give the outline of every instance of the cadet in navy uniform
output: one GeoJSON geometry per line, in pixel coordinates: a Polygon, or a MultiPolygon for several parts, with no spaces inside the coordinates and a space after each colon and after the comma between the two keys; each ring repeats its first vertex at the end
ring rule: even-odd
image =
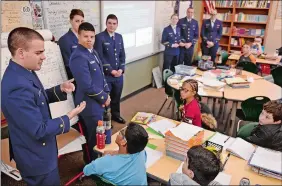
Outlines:
{"type": "Polygon", "coordinates": [[[179,56],[180,53],[179,46],[184,46],[184,45],[181,40],[181,36],[180,29],[177,25],[178,20],[178,16],[177,14],[173,14],[171,17],[171,24],[168,26],[164,28],[162,35],[162,44],[165,45],[164,58],[163,70],[168,69],[172,70],[173,72],[175,71],[174,66],[178,64],[179,56]]]}
{"type": "Polygon", "coordinates": [[[92,161],[97,158],[97,154],[93,152],[93,148],[96,144],[96,131],[97,125],[99,120],[103,120],[104,107],[109,105],[110,103],[109,89],[103,74],[103,68],[101,60],[99,58],[98,54],[93,48],[94,43],[95,39],[95,30],[93,25],[87,22],[83,22],[79,27],[78,32],[78,36],[79,44],[76,50],[72,54],[70,58],[70,68],[73,75],[76,81],[77,85],[77,89],[75,98],[75,102],[78,103],[84,100],[87,103],[86,108],[81,114],[86,131],[86,135],[87,143],[91,158],[92,161]]]}
{"type": "Polygon", "coordinates": [[[66,70],[69,80],[70,79],[74,78],[73,77],[69,67],[69,60],[72,53],[77,47],[78,43],[78,40],[77,35],[79,26],[83,21],[84,23],[84,13],[79,9],[72,9],[69,18],[70,16],[70,21],[72,28],[70,28],[68,32],[61,37],[58,41],[62,55],[66,70]]]}
{"type": "Polygon", "coordinates": [[[211,18],[203,21],[202,27],[201,29],[202,45],[201,43],[202,51],[203,55],[211,56],[211,60],[214,61],[215,61],[217,51],[219,46],[219,42],[222,36],[222,22],[216,18],[217,11],[215,10],[214,10],[210,12],[211,18]]]}
{"type": "Polygon", "coordinates": [[[71,93],[75,87],[70,80],[58,86],[45,90],[35,72],[41,69],[41,66],[45,58],[44,53],[44,39],[39,33],[31,29],[23,27],[19,27],[10,32],[8,39],[8,47],[11,53],[12,57],[2,79],[1,92],[2,111],[6,118],[8,123],[9,136],[10,158],[15,160],[18,169],[24,181],[29,185],[60,185],[60,179],[58,169],[58,152],[56,139],[56,135],[68,132],[70,129],[70,120],[85,108],[85,101],[66,115],[53,119],[51,117],[49,103],[67,100],[67,93],[71,93]]]}
{"type": "Polygon", "coordinates": [[[188,8],[186,13],[187,15],[187,17],[185,17],[179,20],[178,25],[181,29],[181,35],[184,40],[183,39],[184,45],[184,47],[181,47],[180,52],[180,58],[179,63],[182,64],[191,66],[192,62],[192,59],[194,51],[194,47],[196,44],[198,40],[199,34],[198,23],[194,18],[193,20],[194,10],[191,6],[190,8],[188,8]]]}
{"type": "Polygon", "coordinates": [[[120,115],[120,100],[122,92],[123,86],[123,75],[125,68],[125,56],[124,45],[122,35],[115,33],[118,25],[118,18],[112,14],[108,14],[106,21],[106,26],[107,26],[106,30],[96,35],[96,41],[94,46],[98,53],[101,60],[103,64],[105,76],[110,90],[111,102],[111,108],[112,120],[113,120],[119,123],[126,123],[124,119],[120,115]]]}

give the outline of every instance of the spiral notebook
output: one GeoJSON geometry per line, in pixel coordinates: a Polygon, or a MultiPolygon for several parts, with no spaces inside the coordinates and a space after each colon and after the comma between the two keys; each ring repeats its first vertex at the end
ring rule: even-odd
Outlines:
{"type": "Polygon", "coordinates": [[[227,151],[231,152],[233,155],[248,161],[252,155],[255,150],[255,147],[250,143],[240,138],[236,138],[232,144],[227,148],[227,151]]]}

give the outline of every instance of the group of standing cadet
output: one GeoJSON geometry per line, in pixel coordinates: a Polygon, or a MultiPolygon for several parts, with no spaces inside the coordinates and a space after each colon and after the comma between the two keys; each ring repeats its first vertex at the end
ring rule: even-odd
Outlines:
{"type": "MultiPolygon", "coordinates": [[[[198,41],[199,37],[199,30],[198,21],[194,19],[194,9],[191,7],[189,7],[186,12],[187,16],[179,20],[177,14],[171,15],[171,24],[164,29],[162,34],[162,38],[161,43],[165,46],[164,57],[164,61],[163,70],[168,69],[175,71],[174,66],[179,64],[183,64],[188,66],[192,66],[192,60],[194,51],[194,47],[198,41]]],[[[203,20],[201,31],[201,39],[202,37],[201,47],[203,55],[211,56],[212,61],[214,61],[216,57],[216,53],[218,49],[219,45],[219,41],[222,35],[222,22],[216,18],[217,11],[215,10],[210,13],[211,17],[210,19],[203,20]]]]}

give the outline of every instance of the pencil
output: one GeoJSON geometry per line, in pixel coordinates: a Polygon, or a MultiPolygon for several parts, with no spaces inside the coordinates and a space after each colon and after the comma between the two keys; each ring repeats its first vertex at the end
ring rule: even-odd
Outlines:
{"type": "Polygon", "coordinates": [[[222,167],[222,170],[224,170],[224,168],[230,156],[230,153],[229,153],[226,158],[224,163],[222,167]]]}
{"type": "Polygon", "coordinates": [[[230,139],[230,135],[224,142],[225,143],[230,139]]]}

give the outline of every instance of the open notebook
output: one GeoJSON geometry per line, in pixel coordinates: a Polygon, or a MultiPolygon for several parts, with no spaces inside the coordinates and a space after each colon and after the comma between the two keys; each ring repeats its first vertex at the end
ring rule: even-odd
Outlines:
{"type": "Polygon", "coordinates": [[[250,143],[240,138],[236,138],[233,143],[228,146],[230,147],[227,147],[227,151],[229,151],[234,155],[238,157],[248,161],[255,150],[255,147],[250,143]]]}
{"type": "Polygon", "coordinates": [[[282,152],[272,150],[260,147],[257,147],[257,148],[254,153],[250,159],[248,164],[257,168],[266,170],[278,174],[282,176],[282,152]]]}

